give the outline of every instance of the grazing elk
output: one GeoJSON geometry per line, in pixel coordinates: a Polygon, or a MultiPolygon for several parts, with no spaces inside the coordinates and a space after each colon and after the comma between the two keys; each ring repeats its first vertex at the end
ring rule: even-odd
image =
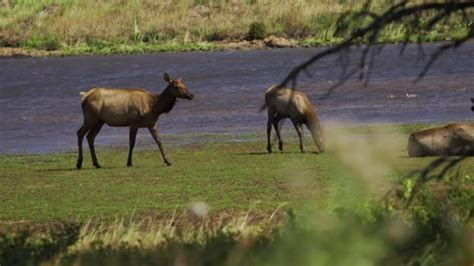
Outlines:
{"type": "Polygon", "coordinates": [[[303,128],[302,126],[304,123],[311,133],[317,149],[317,153],[321,153],[325,151],[324,144],[323,131],[318,117],[314,109],[306,95],[304,93],[287,88],[274,85],[265,92],[265,103],[260,110],[268,109],[267,136],[267,150],[270,154],[272,152],[271,139],[272,124],[274,126],[279,144],[279,150],[283,151],[283,143],[280,131],[280,121],[285,118],[290,118],[298,134],[301,153],[304,152],[303,137],[303,128]]]}
{"type": "Polygon", "coordinates": [[[168,165],[172,165],[167,157],[162,145],[158,130],[155,126],[160,115],[171,111],[175,104],[177,98],[193,99],[194,95],[186,87],[181,81],[181,79],[173,80],[166,72],[163,79],[169,84],[161,94],[154,94],[142,89],[121,89],[93,88],[86,92],[81,92],[82,104],[84,119],[83,125],[77,132],[79,153],[76,166],[78,170],[81,168],[83,159],[82,146],[83,139],[86,134],[91,154],[93,164],[96,168],[100,168],[96,155],[94,147],[94,140],[104,123],[114,127],[129,127],[129,151],[128,155],[127,166],[132,166],[132,154],[138,129],[146,127],[148,129],[159,148],[164,161],[168,165]]]}
{"type": "Polygon", "coordinates": [[[408,143],[408,155],[411,157],[436,156],[468,155],[474,155],[474,123],[453,123],[445,126],[438,127],[422,130],[411,134],[408,143]]]}

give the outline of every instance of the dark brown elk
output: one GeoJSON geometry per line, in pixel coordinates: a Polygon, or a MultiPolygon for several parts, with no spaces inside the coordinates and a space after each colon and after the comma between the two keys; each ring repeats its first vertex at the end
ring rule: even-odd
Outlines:
{"type": "Polygon", "coordinates": [[[298,134],[301,153],[304,152],[303,137],[303,128],[302,126],[304,123],[311,133],[316,146],[317,153],[321,153],[325,151],[323,131],[318,117],[314,109],[306,95],[302,92],[296,91],[291,89],[273,85],[266,91],[265,98],[265,104],[261,109],[268,108],[267,135],[267,152],[272,153],[271,136],[272,124],[275,129],[279,144],[279,150],[283,151],[283,143],[280,131],[280,121],[286,118],[290,118],[298,134]]]}
{"type": "Polygon", "coordinates": [[[78,143],[78,157],[76,166],[78,170],[82,167],[83,158],[82,145],[83,139],[86,134],[91,154],[93,164],[96,168],[100,168],[96,155],[94,145],[95,138],[105,123],[110,126],[115,127],[129,127],[129,151],[128,155],[127,166],[132,166],[132,154],[138,129],[147,127],[159,148],[164,161],[168,165],[172,164],[165,153],[157,127],[157,120],[161,114],[170,112],[174,106],[177,98],[193,99],[194,95],[179,79],[173,80],[166,72],[163,79],[169,84],[161,94],[154,94],[142,89],[123,89],[101,88],[93,88],[86,92],[81,92],[82,104],[84,119],[82,127],[77,131],[78,143]]]}
{"type": "Polygon", "coordinates": [[[453,123],[444,126],[426,129],[411,134],[409,138],[408,147],[408,155],[411,157],[436,156],[470,155],[474,154],[474,123],[453,123]]]}

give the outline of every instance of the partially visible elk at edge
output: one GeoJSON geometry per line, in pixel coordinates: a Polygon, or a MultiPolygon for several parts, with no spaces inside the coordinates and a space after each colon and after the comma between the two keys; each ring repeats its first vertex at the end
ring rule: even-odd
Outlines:
{"type": "Polygon", "coordinates": [[[411,134],[408,143],[408,155],[411,157],[434,156],[470,155],[474,155],[474,123],[454,123],[444,126],[426,129],[411,134]]]}
{"type": "Polygon", "coordinates": [[[287,88],[274,85],[265,92],[265,103],[260,110],[268,109],[267,134],[267,152],[272,153],[271,136],[272,124],[275,129],[279,145],[279,150],[283,151],[283,143],[280,131],[280,121],[286,118],[290,118],[297,132],[299,139],[299,143],[301,152],[304,152],[303,138],[303,125],[304,123],[309,130],[316,145],[316,152],[319,153],[325,152],[323,131],[318,117],[314,109],[306,95],[304,93],[287,88]]]}
{"type": "Polygon", "coordinates": [[[82,108],[84,119],[83,126],[77,131],[78,143],[78,157],[76,166],[78,170],[82,167],[83,158],[82,145],[83,139],[86,134],[91,154],[93,164],[96,168],[100,168],[96,155],[94,145],[95,138],[101,129],[104,123],[113,127],[129,127],[129,151],[128,155],[127,166],[132,166],[132,154],[138,129],[147,127],[159,148],[164,161],[168,165],[172,165],[164,150],[158,130],[155,126],[160,115],[171,111],[175,104],[177,98],[183,98],[191,100],[194,96],[179,79],[174,80],[166,72],[163,79],[169,84],[161,94],[154,94],[142,89],[122,89],[100,88],[93,88],[86,92],[81,92],[82,108]]]}

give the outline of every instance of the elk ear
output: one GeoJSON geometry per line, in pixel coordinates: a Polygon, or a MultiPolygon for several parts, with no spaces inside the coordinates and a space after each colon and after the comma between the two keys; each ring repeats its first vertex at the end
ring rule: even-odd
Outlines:
{"type": "Polygon", "coordinates": [[[171,79],[168,73],[164,73],[164,79],[166,82],[171,83],[172,80],[171,79]]]}
{"type": "Polygon", "coordinates": [[[181,76],[179,79],[176,80],[179,82],[181,82],[182,78],[181,76]]]}

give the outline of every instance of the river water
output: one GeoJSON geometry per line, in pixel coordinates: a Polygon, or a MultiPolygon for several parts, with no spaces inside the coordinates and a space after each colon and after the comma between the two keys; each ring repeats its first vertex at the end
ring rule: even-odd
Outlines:
{"type": "MultiPolygon", "coordinates": [[[[270,85],[280,82],[292,68],[324,48],[299,48],[267,50],[211,52],[168,53],[137,55],[85,56],[61,58],[21,58],[0,60],[0,153],[40,153],[76,149],[76,130],[83,124],[79,93],[95,86],[130,88],[144,88],[157,93],[164,89],[163,73],[168,72],[174,77],[183,77],[183,81],[196,95],[193,101],[179,100],[174,109],[159,119],[160,130],[166,143],[166,135],[178,136],[189,133],[221,133],[240,134],[266,131],[266,112],[257,112],[263,101],[264,92],[270,85]]],[[[355,77],[336,89],[329,97],[321,98],[338,80],[341,74],[340,59],[335,56],[324,59],[310,69],[314,76],[300,78],[298,89],[306,92],[317,109],[323,123],[341,121],[349,125],[377,123],[426,123],[473,120],[474,115],[470,110],[470,97],[474,97],[474,42],[469,42],[457,49],[445,53],[431,68],[426,77],[417,83],[413,82],[426,62],[427,57],[423,59],[416,46],[409,46],[401,56],[398,45],[386,45],[376,59],[369,84],[365,85],[355,77]]],[[[128,144],[128,130],[124,128],[112,128],[105,126],[99,135],[97,141],[98,145],[128,144]]],[[[355,49],[349,60],[349,64],[357,64],[359,57],[359,52],[355,49]]],[[[424,49],[427,56],[436,48],[438,44],[426,44],[424,49]]],[[[154,145],[150,136],[138,136],[150,145],[154,145]]],[[[140,135],[148,135],[147,130],[141,130],[140,135]]]]}

